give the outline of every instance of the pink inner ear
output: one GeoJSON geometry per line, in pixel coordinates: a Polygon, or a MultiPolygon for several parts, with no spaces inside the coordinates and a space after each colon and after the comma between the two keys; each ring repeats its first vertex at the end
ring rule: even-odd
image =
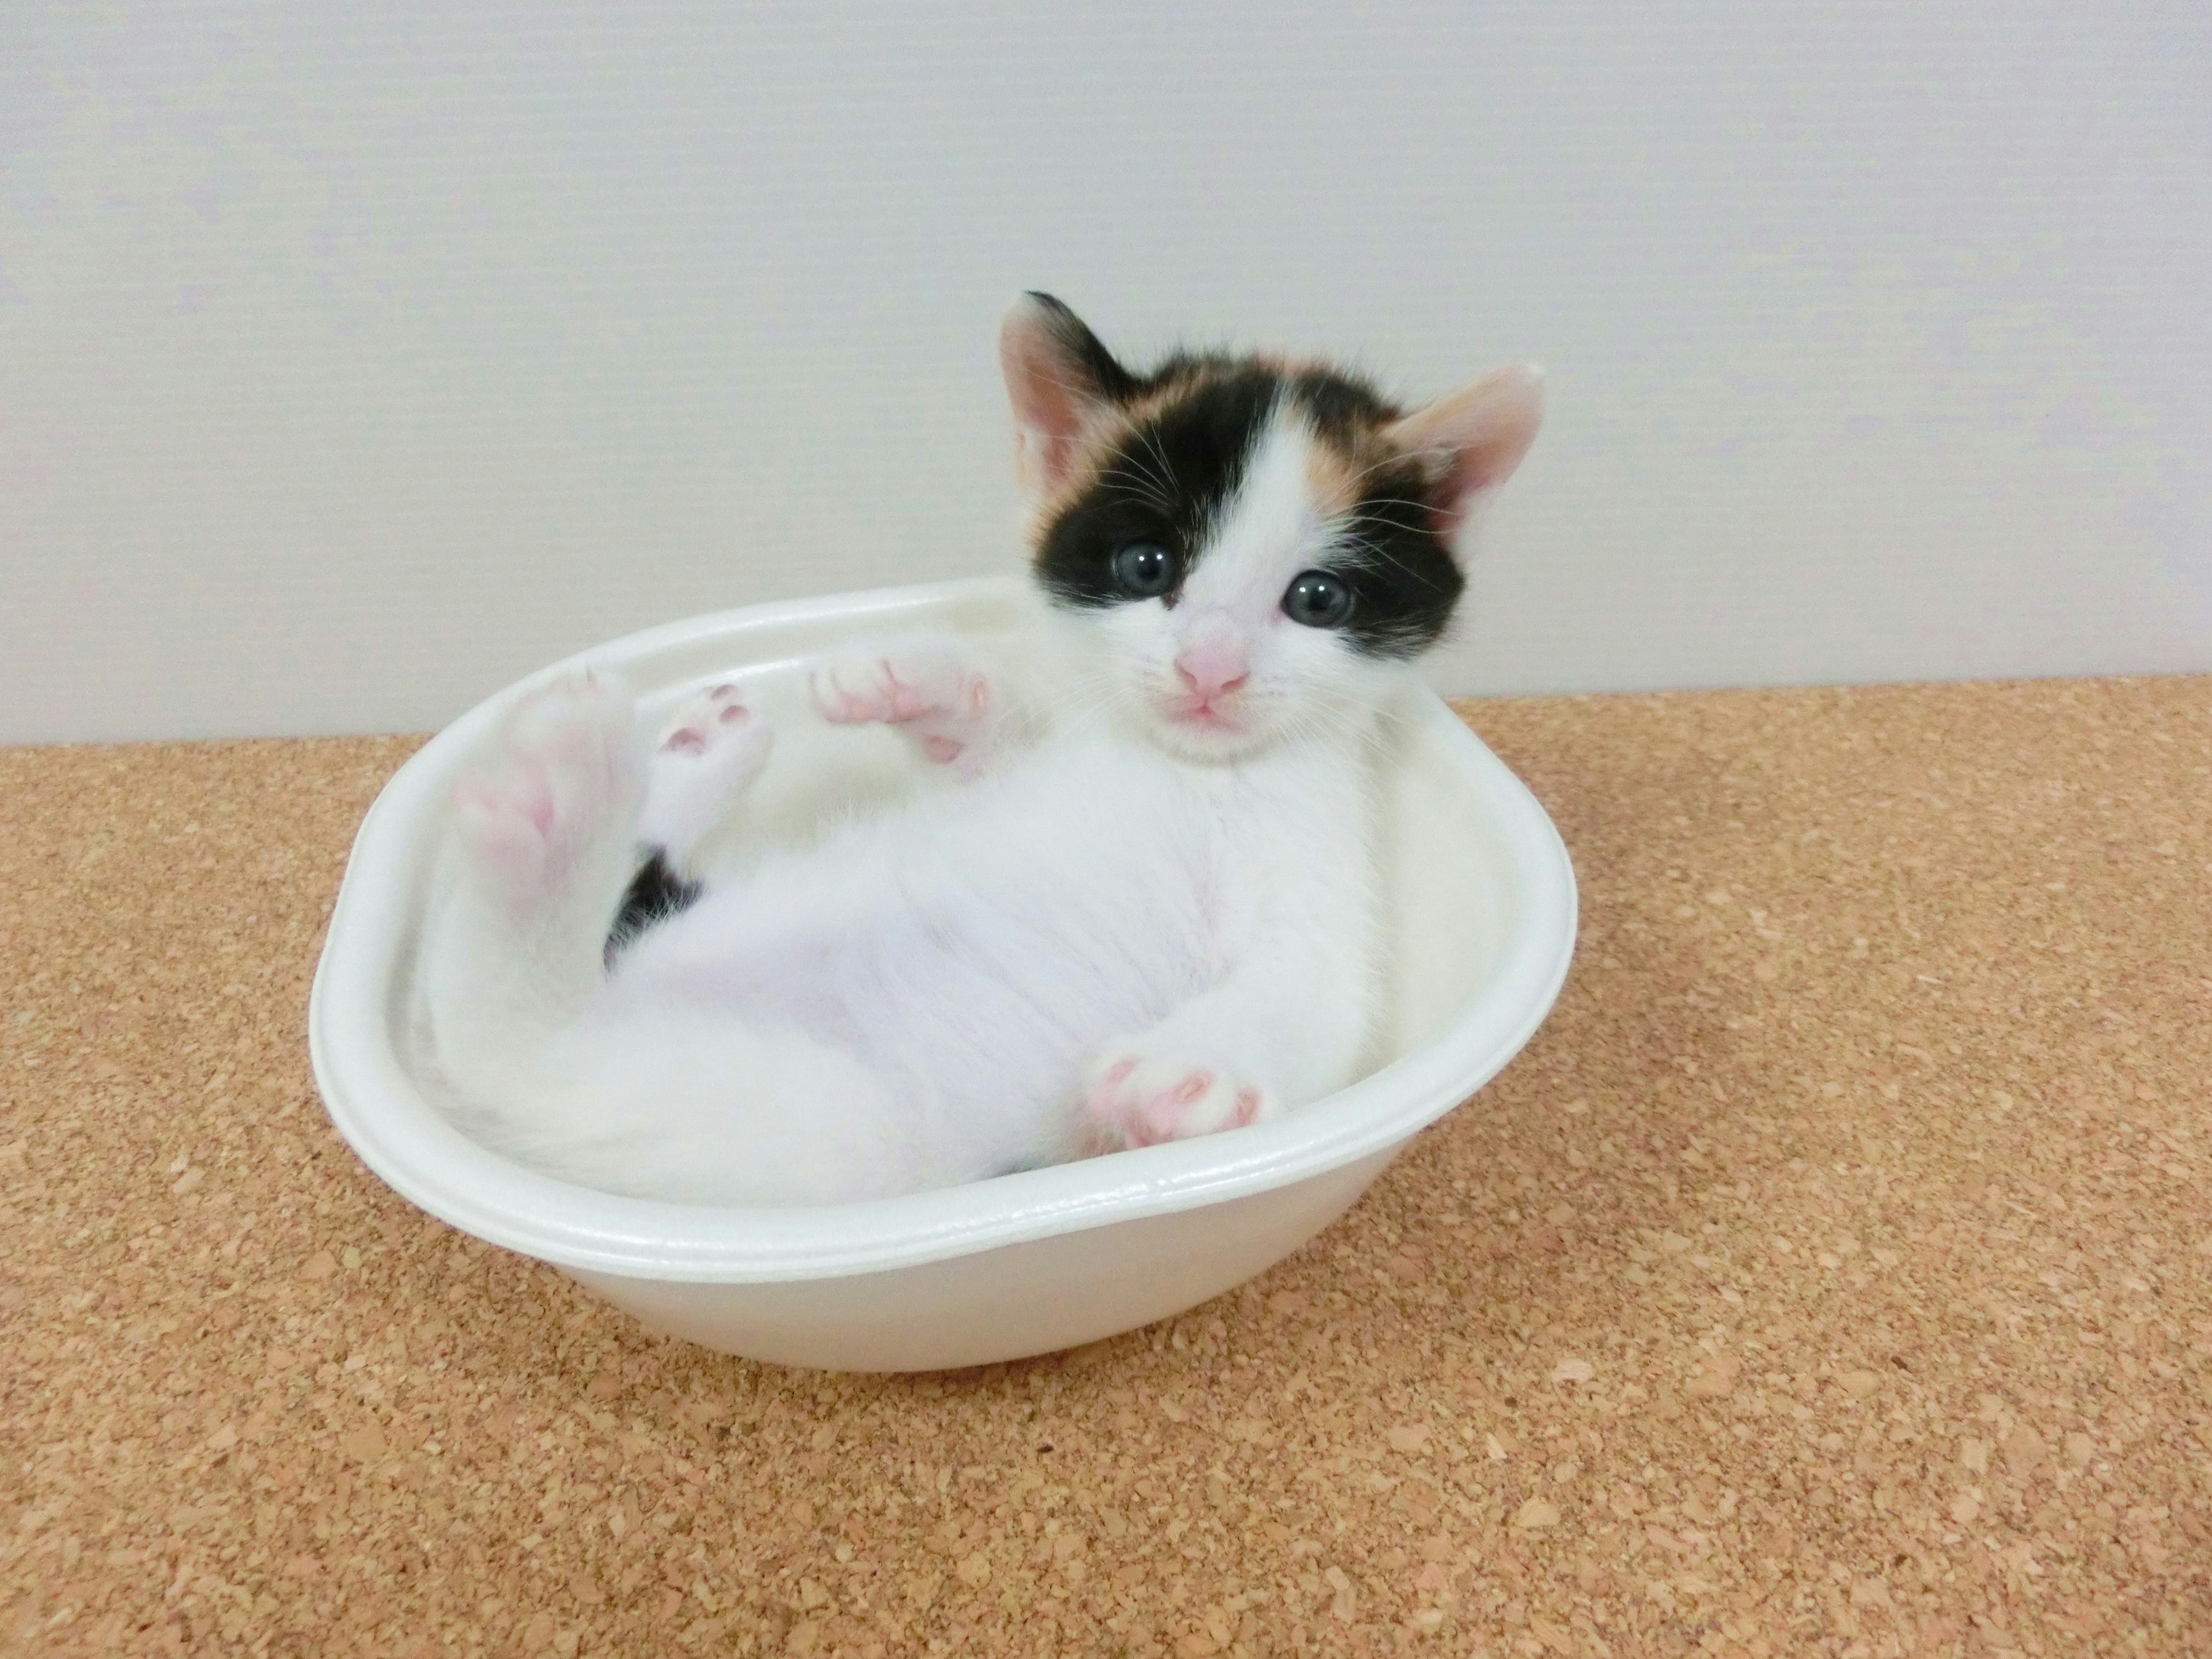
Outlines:
{"type": "Polygon", "coordinates": [[[1504,483],[1516,469],[1534,440],[1541,418],[1543,372],[1531,365],[1504,368],[1400,420],[1388,430],[1392,441],[1423,458],[1437,481],[1434,501],[1446,535],[1455,530],[1477,494],[1504,483]]]}
{"type": "Polygon", "coordinates": [[[1032,487],[1048,488],[1063,480],[1073,467],[1079,440],[1105,414],[1109,401],[1091,385],[1083,366],[1072,358],[1040,307],[1023,301],[1008,313],[1000,336],[1001,364],[1021,441],[1024,467],[1032,487]]]}

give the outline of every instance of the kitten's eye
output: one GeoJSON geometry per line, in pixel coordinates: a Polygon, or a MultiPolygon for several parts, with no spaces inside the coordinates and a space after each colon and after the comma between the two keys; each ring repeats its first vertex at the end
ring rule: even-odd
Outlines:
{"type": "Polygon", "coordinates": [[[1292,580],[1283,599],[1282,609],[1291,619],[1304,625],[1319,629],[1332,629],[1342,626],[1351,615],[1353,597],[1348,586],[1339,578],[1325,571],[1314,570],[1301,574],[1292,580]]]}
{"type": "Polygon", "coordinates": [[[1135,599],[1162,597],[1173,586],[1176,574],[1174,558],[1166,550],[1154,544],[1139,542],[1125,545],[1114,555],[1110,568],[1115,582],[1123,592],[1135,599]]]}

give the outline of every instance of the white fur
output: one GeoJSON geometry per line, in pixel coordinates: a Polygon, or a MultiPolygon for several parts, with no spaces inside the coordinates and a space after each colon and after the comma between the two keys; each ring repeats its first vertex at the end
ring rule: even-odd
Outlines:
{"type": "Polygon", "coordinates": [[[1040,687],[986,683],[947,641],[840,657],[816,673],[817,705],[829,719],[915,720],[934,753],[991,757],[984,774],[845,825],[811,848],[762,854],[600,970],[603,932],[629,872],[643,811],[659,835],[695,846],[719,809],[700,776],[743,789],[768,756],[764,718],[714,694],[677,721],[700,732],[646,763],[635,713],[617,687],[569,681],[524,703],[459,798],[463,828],[450,885],[425,937],[421,980],[434,1053],[482,1139],[547,1171],[603,1189],[696,1202],[781,1206],[866,1198],[958,1182],[1089,1152],[1206,1133],[1306,1104],[1353,1080],[1375,1023],[1378,923],[1369,739],[1406,671],[1358,657],[1340,635],[1297,626],[1279,607],[1289,580],[1326,556],[1334,532],[1309,498],[1304,430],[1285,419],[1267,435],[1174,608],[1152,600],[1060,619],[1036,655],[1055,669],[1040,687]],[[1249,678],[1193,721],[1175,659],[1196,640],[1249,660],[1249,678]],[[979,723],[988,705],[1002,733],[1018,708],[1046,734],[1033,744],[993,743],[979,723]]]}

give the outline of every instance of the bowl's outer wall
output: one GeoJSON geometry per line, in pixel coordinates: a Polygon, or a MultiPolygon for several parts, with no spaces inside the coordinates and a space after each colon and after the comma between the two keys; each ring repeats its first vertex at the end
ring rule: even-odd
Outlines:
{"type": "Polygon", "coordinates": [[[673,1284],[571,1271],[575,1279],[655,1330],[745,1358],[794,1366],[852,1371],[905,1371],[951,1369],[1057,1352],[1165,1319],[1237,1286],[1284,1258],[1345,1212],[1395,1157],[1395,1148],[1304,1182],[1209,1206],[1054,1236],[891,1272],[810,1281],[744,1285],[673,1284]]]}

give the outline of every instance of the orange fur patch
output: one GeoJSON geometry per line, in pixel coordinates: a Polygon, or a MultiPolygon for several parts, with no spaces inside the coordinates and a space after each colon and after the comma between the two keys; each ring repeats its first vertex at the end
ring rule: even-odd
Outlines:
{"type": "MultiPolygon", "coordinates": [[[[1197,362],[1182,367],[1129,404],[1111,408],[1082,439],[1072,465],[1059,485],[1038,502],[1029,525],[1029,539],[1034,546],[1060,514],[1104,482],[1108,470],[1132,435],[1165,410],[1208,386],[1256,365],[1287,377],[1327,367],[1318,362],[1254,353],[1229,364],[1197,362]]],[[[1364,480],[1379,466],[1405,453],[1386,437],[1387,428],[1379,423],[1359,433],[1349,448],[1314,432],[1307,469],[1316,506],[1327,515],[1351,511],[1359,501],[1364,480]]],[[[1170,478],[1148,477],[1141,466],[1142,446],[1139,446],[1139,472],[1124,482],[1133,490],[1171,489],[1170,478]]]]}

